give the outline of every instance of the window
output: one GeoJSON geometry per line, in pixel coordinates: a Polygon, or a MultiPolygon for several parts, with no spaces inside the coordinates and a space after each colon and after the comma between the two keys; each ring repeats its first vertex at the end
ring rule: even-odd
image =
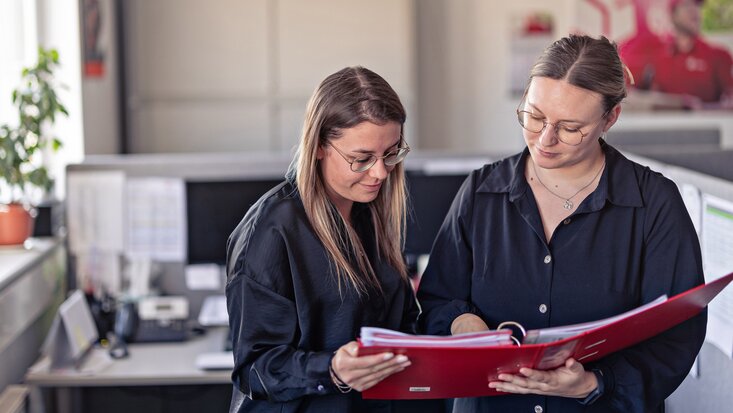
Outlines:
{"type": "Polygon", "coordinates": [[[18,85],[22,68],[32,63],[36,57],[37,39],[35,2],[22,0],[2,0],[0,4],[0,57],[2,61],[0,65],[0,123],[16,124],[17,116],[11,101],[11,93],[18,85]]]}

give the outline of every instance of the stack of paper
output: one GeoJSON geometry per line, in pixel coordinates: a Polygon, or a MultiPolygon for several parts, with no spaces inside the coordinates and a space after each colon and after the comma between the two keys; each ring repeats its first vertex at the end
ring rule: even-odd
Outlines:
{"type": "Polygon", "coordinates": [[[662,295],[653,301],[641,306],[621,314],[604,319],[584,323],[533,330],[528,331],[522,342],[524,344],[534,344],[549,343],[565,339],[612,323],[632,316],[664,303],[667,299],[667,295],[662,295]]]}
{"type": "Polygon", "coordinates": [[[450,336],[412,335],[387,329],[370,327],[361,327],[360,342],[363,347],[380,346],[441,347],[443,348],[454,347],[478,347],[508,345],[512,345],[511,335],[512,331],[507,329],[474,333],[469,333],[450,336]]]}

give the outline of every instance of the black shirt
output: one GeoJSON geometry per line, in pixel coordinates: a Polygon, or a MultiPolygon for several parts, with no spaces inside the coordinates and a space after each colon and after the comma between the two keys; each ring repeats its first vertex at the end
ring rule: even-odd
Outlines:
{"type": "MultiPolygon", "coordinates": [[[[664,294],[671,296],[703,283],[703,276],[698,238],[675,184],[658,173],[630,161],[601,140],[606,166],[598,186],[554,232],[551,241],[547,243],[535,199],[524,175],[528,150],[473,172],[460,189],[438,235],[418,292],[423,311],[420,324],[428,334],[450,334],[450,325],[457,315],[468,312],[477,314],[493,329],[502,321],[512,320],[532,329],[591,321],[619,314],[653,300],[664,294]]],[[[590,406],[583,406],[574,399],[533,395],[511,395],[456,401],[459,411],[504,412],[569,413],[586,411],[635,413],[661,411],[664,400],[683,381],[701,346],[705,335],[706,317],[705,313],[644,342],[585,366],[587,370],[597,367],[603,373],[604,395],[590,406]]]]}
{"type": "Polygon", "coordinates": [[[329,365],[333,354],[339,347],[357,338],[361,326],[374,326],[414,333],[418,310],[412,289],[388,263],[378,257],[369,210],[366,205],[355,203],[352,212],[352,222],[364,245],[366,251],[384,292],[370,291],[367,296],[359,297],[353,288],[342,283],[341,292],[327,253],[313,231],[296,188],[292,183],[286,181],[269,191],[248,212],[230,237],[227,247],[227,303],[232,334],[235,366],[232,377],[235,385],[232,412],[349,412],[404,411],[387,401],[364,401],[356,391],[345,394],[339,392],[330,380],[329,365]]]}

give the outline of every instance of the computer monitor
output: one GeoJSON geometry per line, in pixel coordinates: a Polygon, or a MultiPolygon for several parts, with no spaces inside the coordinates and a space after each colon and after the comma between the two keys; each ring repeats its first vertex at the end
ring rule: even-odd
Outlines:
{"type": "Polygon", "coordinates": [[[406,173],[409,196],[409,206],[406,232],[405,251],[409,264],[412,259],[420,255],[429,254],[435,238],[455,196],[468,174],[427,174],[421,171],[408,171],[406,173]]]}
{"type": "MultiPolygon", "coordinates": [[[[228,181],[188,181],[186,185],[188,264],[211,263],[224,264],[226,259],[226,240],[251,206],[266,192],[281,182],[283,178],[228,181]]],[[[409,197],[409,206],[406,233],[405,255],[416,256],[430,253],[434,239],[457,192],[467,175],[461,174],[447,174],[435,175],[422,172],[408,170],[406,174],[409,197]]]]}
{"type": "Polygon", "coordinates": [[[264,194],[272,188],[282,182],[285,178],[229,181],[186,181],[187,226],[188,264],[214,263],[224,265],[226,260],[226,242],[229,236],[251,206],[264,194]]]}

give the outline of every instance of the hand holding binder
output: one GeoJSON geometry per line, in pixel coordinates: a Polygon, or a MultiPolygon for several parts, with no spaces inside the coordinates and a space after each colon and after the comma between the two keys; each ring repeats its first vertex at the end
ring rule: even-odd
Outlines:
{"type": "Polygon", "coordinates": [[[489,396],[502,394],[488,387],[488,382],[497,380],[499,373],[516,374],[522,366],[545,371],[558,367],[571,357],[582,363],[593,361],[652,337],[698,314],[733,278],[733,272],[712,282],[691,289],[668,299],[664,296],[640,307],[610,318],[580,324],[527,331],[518,347],[509,343],[511,331],[503,329],[487,332],[443,337],[429,336],[412,336],[380,329],[363,328],[359,344],[359,355],[389,351],[407,355],[412,362],[412,366],[387,378],[362,394],[365,399],[419,399],[489,396]]]}

